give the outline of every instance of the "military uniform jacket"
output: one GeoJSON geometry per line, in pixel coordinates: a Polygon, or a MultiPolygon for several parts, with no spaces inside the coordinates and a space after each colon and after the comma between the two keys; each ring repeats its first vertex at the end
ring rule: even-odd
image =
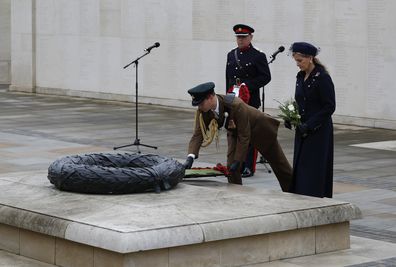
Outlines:
{"type": "MultiPolygon", "coordinates": [[[[261,147],[268,150],[275,140],[276,142],[279,123],[277,120],[262,112],[248,105],[238,98],[228,98],[232,101],[227,100],[224,95],[217,95],[219,103],[219,115],[217,119],[219,128],[224,126],[227,130],[228,150],[228,154],[233,153],[233,160],[244,162],[250,141],[255,147],[261,147]],[[232,129],[229,126],[229,121],[232,119],[236,127],[232,129]],[[224,115],[225,111],[229,114],[226,119],[224,115]]],[[[200,148],[203,141],[202,133],[200,127],[198,115],[195,122],[195,127],[194,132],[189,144],[188,153],[194,154],[198,157],[200,148]]],[[[210,122],[216,116],[212,110],[203,113],[203,119],[206,126],[208,126],[210,122]]]]}
{"type": "Polygon", "coordinates": [[[226,75],[226,90],[228,90],[232,85],[236,84],[236,79],[239,78],[241,82],[247,85],[251,95],[249,105],[253,106],[257,108],[261,105],[260,100],[260,94],[259,89],[269,83],[271,79],[271,76],[266,56],[264,53],[258,50],[252,46],[243,52],[239,48],[235,48],[229,52],[227,56],[226,75]],[[239,61],[239,65],[236,60],[235,55],[235,50],[239,61]]]}

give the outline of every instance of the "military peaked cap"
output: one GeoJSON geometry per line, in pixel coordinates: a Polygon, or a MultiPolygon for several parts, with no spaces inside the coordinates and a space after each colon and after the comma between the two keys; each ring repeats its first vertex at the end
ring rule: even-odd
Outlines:
{"type": "Polygon", "coordinates": [[[235,34],[235,36],[247,36],[254,32],[254,29],[251,27],[247,25],[243,24],[238,24],[233,27],[233,30],[235,34]]]}
{"type": "Polygon", "coordinates": [[[188,93],[191,95],[192,99],[192,105],[194,106],[198,106],[209,94],[213,94],[214,92],[215,84],[212,82],[208,82],[206,83],[200,84],[188,90],[188,93]]]}

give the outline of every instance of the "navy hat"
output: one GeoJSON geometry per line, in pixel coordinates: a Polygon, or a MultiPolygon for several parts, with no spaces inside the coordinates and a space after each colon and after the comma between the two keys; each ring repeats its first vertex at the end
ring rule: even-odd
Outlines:
{"type": "Polygon", "coordinates": [[[233,30],[235,34],[235,36],[247,36],[253,33],[254,31],[255,30],[251,27],[247,25],[241,24],[236,24],[233,28],[233,30]]]}
{"type": "Polygon", "coordinates": [[[318,53],[319,51],[320,50],[311,44],[306,42],[296,42],[291,45],[290,50],[292,52],[300,53],[306,55],[316,56],[318,53]]]}
{"type": "Polygon", "coordinates": [[[208,95],[214,93],[214,89],[215,85],[213,82],[209,82],[201,84],[200,84],[188,90],[188,93],[191,95],[192,99],[192,104],[193,106],[197,106],[202,102],[203,102],[208,95]]]}

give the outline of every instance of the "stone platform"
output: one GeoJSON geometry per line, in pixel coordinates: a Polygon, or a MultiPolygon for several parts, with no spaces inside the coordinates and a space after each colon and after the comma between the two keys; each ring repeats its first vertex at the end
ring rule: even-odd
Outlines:
{"type": "Polygon", "coordinates": [[[190,266],[243,266],[275,260],[350,248],[349,221],[361,216],[358,208],[347,202],[309,197],[267,190],[203,180],[180,183],[175,189],[157,194],[153,193],[120,195],[92,195],[62,192],[53,187],[46,178],[46,171],[5,174],[0,178],[0,187],[3,191],[0,195],[0,249],[45,263],[61,266],[159,266],[163,267],[190,266]]]}

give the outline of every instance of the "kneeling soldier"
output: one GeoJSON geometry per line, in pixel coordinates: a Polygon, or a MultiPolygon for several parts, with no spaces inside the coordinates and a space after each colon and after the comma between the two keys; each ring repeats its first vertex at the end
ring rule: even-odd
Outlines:
{"type": "Polygon", "coordinates": [[[227,165],[230,172],[228,179],[228,183],[238,184],[242,184],[240,169],[242,164],[245,159],[249,144],[250,143],[267,159],[277,178],[283,191],[287,192],[291,189],[292,183],[292,169],[279,144],[277,138],[277,134],[279,123],[277,120],[247,104],[233,94],[223,95],[215,94],[214,89],[215,85],[212,81],[197,86],[187,91],[192,97],[192,106],[198,106],[194,132],[192,137],[189,143],[187,160],[184,164],[187,169],[191,168],[193,163],[194,159],[198,158],[200,148],[209,145],[217,134],[218,129],[224,126],[227,130],[228,149],[227,158],[227,165]]]}

